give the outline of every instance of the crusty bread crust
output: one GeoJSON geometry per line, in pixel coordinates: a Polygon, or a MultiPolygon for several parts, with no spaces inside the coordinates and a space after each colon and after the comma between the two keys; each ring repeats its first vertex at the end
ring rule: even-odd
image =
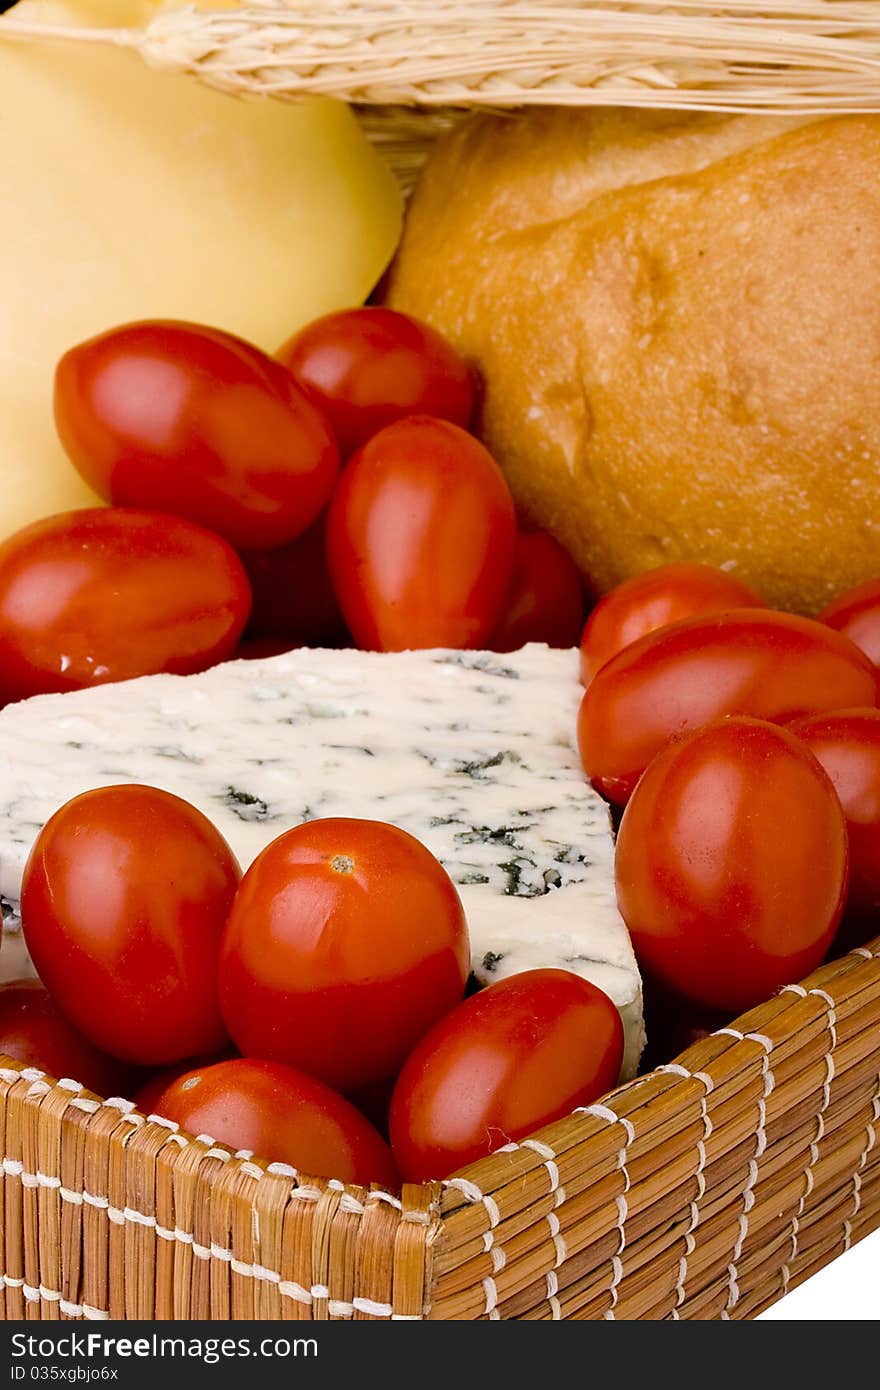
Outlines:
{"type": "Polygon", "coordinates": [[[545,110],[520,116],[472,118],[440,143],[419,183],[389,283],[388,303],[427,319],[481,367],[486,383],[482,430],[523,509],[565,544],[599,592],[644,569],[671,560],[700,560],[732,569],[776,605],[812,613],[850,585],[880,574],[880,117],[858,116],[819,120],[602,111],[545,110]]]}

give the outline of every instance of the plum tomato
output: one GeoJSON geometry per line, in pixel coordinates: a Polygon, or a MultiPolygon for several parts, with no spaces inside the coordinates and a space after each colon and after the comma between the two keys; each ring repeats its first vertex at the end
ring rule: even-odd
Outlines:
{"type": "Polygon", "coordinates": [[[578,739],[582,764],[596,790],[617,805],[625,804],[643,770],[671,736],[692,730],[726,714],[741,714],[781,724],[801,715],[855,705],[876,705],[879,674],[862,652],[844,636],[810,619],[769,610],[745,609],[683,621],[654,632],[623,649],[597,672],[583,696],[578,719],[578,739]]]}
{"type": "Polygon", "coordinates": [[[234,1059],[191,1070],[173,1081],[156,1100],[155,1113],[173,1121],[192,1134],[205,1134],[235,1150],[244,1150],[270,1161],[288,1164],[306,1174],[367,1186],[373,1183],[389,1188],[399,1188],[399,1177],[390,1150],[374,1126],[348,1101],[316,1078],[280,1063],[250,1059],[234,1059]]]}
{"type": "Polygon", "coordinates": [[[841,803],[846,820],[849,840],[849,882],[844,921],[836,944],[858,945],[880,932],[880,710],[873,708],[838,711],[797,720],[788,726],[809,748],[831,779],[841,803]]]}
{"type": "Polygon", "coordinates": [[[0,1052],[27,1066],[35,1067],[58,1079],[70,1078],[103,1097],[126,1095],[136,1077],[135,1070],[104,1053],[94,1045],[67,1020],[41,982],[33,979],[17,979],[0,984],[0,1052]]]}
{"type": "Polygon", "coordinates": [[[404,1180],[416,1182],[442,1178],[473,1161],[599,1098],[617,1082],[623,1055],[623,1028],[617,1008],[604,992],[581,977],[561,969],[536,969],[515,974],[474,994],[440,1020],[417,1045],[402,1068],[390,1102],[390,1134],[392,1151],[404,1180]]]}
{"type": "Polygon", "coordinates": [[[682,620],[738,608],[767,606],[749,586],[732,574],[702,563],[670,563],[644,572],[618,585],[599,600],[588,617],[581,638],[581,681],[586,686],[604,663],[633,642],[654,631],[682,620]]]}
{"type": "Polygon", "coordinates": [[[219,979],[222,1011],[229,1033],[241,1053],[289,1063],[348,1093],[393,1076],[418,1038],[463,996],[470,965],[469,935],[457,889],[440,863],[420,841],[395,826],[368,820],[326,818],[302,824],[278,837],[258,856],[241,882],[223,938],[219,979]]]}
{"type": "Polygon", "coordinates": [[[431,647],[472,648],[486,645],[501,612],[513,572],[516,525],[514,506],[506,481],[494,460],[478,441],[453,424],[421,415],[397,422],[374,436],[346,465],[329,509],[328,554],[334,589],[349,630],[360,648],[389,651],[431,647]]]}
{"type": "Polygon", "coordinates": [[[139,1084],[130,1097],[140,1112],[146,1116],[157,1113],[156,1106],[160,1098],[171,1085],[183,1076],[200,1068],[206,1068],[219,1062],[237,1058],[239,1054],[230,1046],[218,1052],[207,1055],[188,1058],[169,1066],[151,1070],[146,1073],[142,1072],[139,1084]]]}
{"type": "Polygon", "coordinates": [[[413,414],[441,417],[466,429],[474,409],[474,381],[469,367],[441,335],[425,323],[380,305],[338,311],[317,319],[292,336],[276,356],[312,394],[334,428],[344,459],[351,455],[374,434],[400,419],[413,414]]]}
{"type": "Polygon", "coordinates": [[[226,542],[188,521],[156,513],[117,508],[68,512],[33,523],[0,543],[0,701],[6,703],[42,693],[63,692],[160,672],[189,675],[232,656],[252,606],[250,588],[242,563],[226,542]]]}
{"type": "Polygon", "coordinates": [[[143,1065],[156,1066],[219,1050],[230,1042],[221,1019],[216,991],[220,937],[240,878],[240,869],[226,841],[202,813],[182,799],[149,785],[122,784],[85,792],[64,804],[40,831],[25,865],[20,910],[25,940],[38,973],[66,1015],[96,1045],[116,1057],[143,1065]]]}
{"type": "Polygon", "coordinates": [[[818,620],[843,633],[863,651],[875,665],[880,666],[880,578],[868,581],[845,592],[824,609],[818,616],[818,620]]]}
{"type": "Polygon", "coordinates": [[[339,467],[338,445],[321,411],[277,361],[254,346],[220,330],[190,323],[156,320],[123,325],[71,348],[58,363],[55,380],[55,420],[60,439],[73,464],[98,495],[116,504],[154,509],[189,518],[228,539],[237,548],[266,548],[287,543],[306,530],[329,500],[339,467]]]}
{"type": "Polygon", "coordinates": [[[705,1008],[738,1012],[752,1008],[788,982],[794,982],[820,964],[835,936],[845,900],[848,856],[846,822],[831,781],[806,746],[785,728],[759,720],[730,716],[669,742],[650,763],[628,803],[618,831],[615,861],[617,900],[641,967],[667,988],[705,1008]]]}
{"type": "Polygon", "coordinates": [[[513,652],[528,643],[543,643],[554,648],[569,648],[577,645],[583,625],[585,608],[584,587],[579,571],[570,556],[548,532],[539,531],[520,531],[516,539],[513,574],[500,616],[488,645],[496,652],[513,652]]]}
{"type": "Polygon", "coordinates": [[[252,588],[253,604],[244,639],[283,639],[292,647],[297,645],[317,647],[337,644],[345,634],[345,625],[334,594],[326,556],[326,515],[322,515],[302,536],[285,546],[270,550],[242,552],[241,557],[252,588]]]}

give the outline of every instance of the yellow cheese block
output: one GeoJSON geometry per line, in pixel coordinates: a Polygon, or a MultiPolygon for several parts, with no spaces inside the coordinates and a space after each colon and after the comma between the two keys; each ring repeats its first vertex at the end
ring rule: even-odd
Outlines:
{"type": "Polygon", "coordinates": [[[14,8],[18,17],[45,23],[107,27],[131,27],[144,25],[159,12],[187,8],[206,11],[216,11],[240,8],[247,0],[20,0],[14,8]]]}
{"type": "MultiPolygon", "coordinates": [[[[214,324],[273,350],[298,327],[319,314],[364,300],[390,260],[399,235],[402,207],[397,185],[345,105],[322,100],[301,104],[235,99],[209,90],[188,77],[156,72],[128,51],[57,41],[0,40],[0,128],[16,134],[0,143],[0,194],[3,228],[0,264],[0,539],[35,518],[94,501],[56,441],[52,417],[54,363],[69,346],[116,324],[144,317],[177,317],[214,324]]],[[[79,0],[66,4],[19,5],[14,14],[73,22],[134,22],[143,0],[79,0]]]]}

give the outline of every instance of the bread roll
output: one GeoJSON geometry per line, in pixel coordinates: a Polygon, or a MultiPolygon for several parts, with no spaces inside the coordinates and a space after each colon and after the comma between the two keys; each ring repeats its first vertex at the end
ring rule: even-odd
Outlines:
{"type": "Polygon", "coordinates": [[[483,370],[486,387],[481,433],[505,470],[519,506],[567,546],[598,592],[661,562],[698,559],[734,571],[773,604],[810,614],[846,588],[880,571],[880,116],[829,119],[696,116],[674,113],[544,110],[520,116],[469,118],[436,147],[414,196],[387,294],[389,304],[427,319],[483,370]]]}

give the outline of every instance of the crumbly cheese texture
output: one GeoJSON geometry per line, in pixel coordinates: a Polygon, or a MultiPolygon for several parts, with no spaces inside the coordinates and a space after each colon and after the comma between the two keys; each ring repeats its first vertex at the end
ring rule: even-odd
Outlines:
{"type": "Polygon", "coordinates": [[[77,793],[111,783],[141,781],[163,788],[197,805],[226,837],[245,868],[272,839],[302,820],[338,815],[388,820],[415,835],[438,856],[458,887],[469,922],[474,975],[484,984],[528,968],[555,966],[572,970],[605,989],[621,1011],[627,1037],[623,1076],[633,1075],[644,1041],[640,979],[628,934],[616,906],[613,872],[613,838],[607,807],[586,782],[576,750],[577,653],[532,645],[512,654],[436,651],[390,654],[302,649],[267,660],[231,662],[194,677],[155,676],[65,695],[34,698],[0,711],[0,784],[7,790],[0,829],[0,893],[17,903],[25,860],[39,828],[58,807],[77,793]]]}

